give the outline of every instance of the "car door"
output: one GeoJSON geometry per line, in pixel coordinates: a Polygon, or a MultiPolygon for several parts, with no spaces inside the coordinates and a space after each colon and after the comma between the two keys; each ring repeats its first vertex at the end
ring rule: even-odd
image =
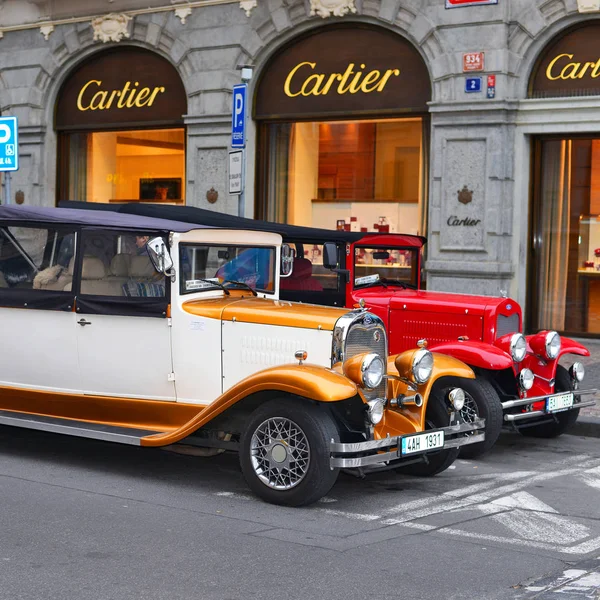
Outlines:
{"type": "Polygon", "coordinates": [[[81,383],[84,394],[171,401],[176,399],[172,364],[170,320],[167,316],[169,300],[169,283],[164,276],[155,271],[143,244],[136,246],[136,232],[113,232],[84,230],[82,234],[81,253],[77,271],[76,320],[75,324],[81,383]]]}
{"type": "Polygon", "coordinates": [[[78,360],[75,333],[74,297],[72,291],[63,289],[72,279],[72,256],[74,252],[75,228],[52,225],[14,226],[0,223],[0,329],[2,341],[0,345],[0,386],[68,393],[77,393],[81,390],[78,368],[78,360]]]}

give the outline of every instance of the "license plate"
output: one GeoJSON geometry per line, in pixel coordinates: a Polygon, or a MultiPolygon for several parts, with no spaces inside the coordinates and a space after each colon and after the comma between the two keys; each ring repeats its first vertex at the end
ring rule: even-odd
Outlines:
{"type": "Polygon", "coordinates": [[[550,413],[565,410],[573,406],[573,394],[571,393],[561,395],[548,398],[546,402],[546,412],[550,413]]]}
{"type": "Polygon", "coordinates": [[[444,444],[444,431],[437,431],[439,432],[424,433],[401,438],[401,455],[406,455],[425,452],[434,449],[443,448],[444,444]]]}

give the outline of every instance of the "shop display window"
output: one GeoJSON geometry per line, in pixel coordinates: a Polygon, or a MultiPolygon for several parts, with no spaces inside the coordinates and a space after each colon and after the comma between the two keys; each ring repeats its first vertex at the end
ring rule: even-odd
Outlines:
{"type": "Polygon", "coordinates": [[[423,152],[423,118],[414,117],[402,119],[350,120],[263,124],[259,146],[262,152],[262,178],[259,184],[258,217],[273,221],[299,225],[366,231],[398,232],[418,234],[423,232],[423,207],[425,168],[423,152]]]}
{"type": "Polygon", "coordinates": [[[114,202],[133,202],[138,201],[180,204],[185,202],[185,130],[181,128],[120,131],[64,133],[60,135],[60,199],[107,203],[114,202]]]}

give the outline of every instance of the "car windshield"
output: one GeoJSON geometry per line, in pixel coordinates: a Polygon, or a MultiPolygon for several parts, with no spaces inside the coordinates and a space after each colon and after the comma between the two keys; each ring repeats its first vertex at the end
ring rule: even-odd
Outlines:
{"type": "Polygon", "coordinates": [[[273,293],[275,289],[275,272],[276,252],[274,247],[259,247],[214,245],[181,244],[180,249],[180,260],[182,276],[180,285],[182,294],[212,289],[219,289],[219,285],[228,282],[240,282],[259,292],[273,293]]]}
{"type": "Polygon", "coordinates": [[[378,285],[394,285],[414,289],[418,288],[418,249],[410,248],[368,247],[355,247],[354,256],[354,287],[368,287],[378,285]]]}

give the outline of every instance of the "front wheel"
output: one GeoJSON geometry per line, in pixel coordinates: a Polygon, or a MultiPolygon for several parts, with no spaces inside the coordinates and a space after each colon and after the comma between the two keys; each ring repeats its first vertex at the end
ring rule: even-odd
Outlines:
{"type": "MultiPolygon", "coordinates": [[[[400,474],[420,476],[433,476],[446,470],[456,459],[459,453],[459,448],[452,448],[425,455],[426,461],[405,466],[398,467],[394,470],[400,474]]],[[[436,429],[449,426],[450,424],[450,413],[446,404],[444,390],[434,385],[429,397],[426,410],[426,430],[436,429]]]]}
{"type": "Polygon", "coordinates": [[[479,417],[485,419],[485,439],[481,442],[464,446],[460,450],[461,458],[471,459],[476,458],[489,451],[496,442],[501,432],[503,421],[503,411],[500,398],[490,382],[482,376],[478,376],[476,379],[450,378],[443,380],[447,383],[463,389],[465,393],[465,404],[460,414],[465,422],[472,422],[479,417]]]}
{"type": "MultiPolygon", "coordinates": [[[[555,421],[534,426],[524,428],[520,430],[523,435],[528,437],[545,438],[551,438],[556,437],[566,432],[576,421],[579,415],[579,409],[575,409],[560,413],[554,415],[555,421]]],[[[567,393],[573,391],[571,378],[567,370],[562,365],[557,366],[555,381],[555,392],[563,392],[567,393]]],[[[574,400],[579,401],[576,395],[574,400]]]]}
{"type": "Polygon", "coordinates": [[[328,413],[320,407],[289,398],[270,401],[259,407],[253,412],[241,437],[239,458],[242,472],[249,486],[255,494],[269,503],[292,506],[301,506],[315,502],[327,493],[335,483],[340,469],[330,469],[330,439],[338,440],[338,433],[334,422],[328,413]]]}

